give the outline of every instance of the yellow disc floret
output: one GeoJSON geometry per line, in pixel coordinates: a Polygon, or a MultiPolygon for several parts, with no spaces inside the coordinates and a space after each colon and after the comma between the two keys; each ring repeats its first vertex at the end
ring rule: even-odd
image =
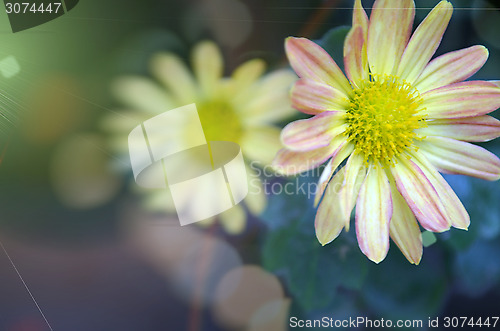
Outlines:
{"type": "Polygon", "coordinates": [[[238,116],[231,105],[224,101],[219,101],[207,101],[199,103],[197,107],[200,119],[205,135],[207,141],[226,141],[239,142],[242,134],[242,126],[238,116]]]}
{"type": "Polygon", "coordinates": [[[391,75],[379,76],[375,75],[360,84],[361,87],[353,91],[346,117],[347,129],[345,133],[350,141],[355,144],[355,151],[364,155],[366,162],[373,163],[378,162],[384,166],[394,164],[395,158],[410,147],[415,139],[420,139],[414,131],[425,124],[421,106],[422,100],[417,90],[405,81],[391,75]]]}

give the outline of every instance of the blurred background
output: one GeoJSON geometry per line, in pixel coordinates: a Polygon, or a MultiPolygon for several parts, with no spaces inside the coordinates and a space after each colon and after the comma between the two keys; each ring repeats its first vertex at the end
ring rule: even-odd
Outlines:
{"type": "MultiPolygon", "coordinates": [[[[236,231],[222,224],[179,226],[175,212],[150,207],[155,204],[134,182],[126,151],[126,135],[117,135],[112,119],[131,110],[112,91],[118,77],[134,75],[156,81],[150,70],[150,60],[157,52],[171,52],[189,63],[193,47],[203,40],[213,40],[221,50],[226,77],[245,61],[258,57],[267,63],[266,72],[288,68],[282,44],[287,36],[303,36],[318,41],[341,66],[342,42],[350,24],[354,0],[201,0],[175,1],[167,0],[117,1],[82,0],[74,9],[59,18],[28,30],[12,33],[6,13],[0,10],[0,243],[0,330],[20,331],[68,330],[72,331],[129,330],[287,330],[290,315],[305,319],[332,317],[336,319],[363,316],[375,319],[423,319],[450,316],[499,316],[500,291],[500,184],[459,176],[446,176],[472,217],[469,232],[452,229],[447,233],[426,236],[423,259],[419,267],[409,264],[393,243],[387,258],[377,266],[359,251],[354,232],[343,233],[336,241],[322,248],[314,234],[314,210],[310,195],[269,192],[260,211],[255,213],[248,202],[243,211],[246,222],[236,231]]],[[[455,13],[436,55],[477,44],[485,45],[490,51],[489,61],[473,78],[500,79],[500,12],[496,0],[454,0],[455,13]]],[[[292,187],[317,182],[318,171],[293,178],[260,177],[264,183],[291,183],[292,187]]],[[[416,0],[416,23],[421,21],[438,0],[416,0]]],[[[500,156],[500,139],[480,145],[500,156]]],[[[278,128],[302,115],[293,111],[288,118],[274,121],[278,128]]],[[[364,7],[370,9],[374,1],[362,0],[364,7]]]]}

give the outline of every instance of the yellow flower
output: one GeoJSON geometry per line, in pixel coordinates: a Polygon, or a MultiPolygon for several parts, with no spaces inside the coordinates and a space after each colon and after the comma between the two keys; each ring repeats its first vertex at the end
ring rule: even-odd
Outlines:
{"type": "MultiPolygon", "coordinates": [[[[104,120],[104,128],[112,133],[111,142],[113,149],[127,156],[127,136],[133,128],[149,118],[175,108],[193,103],[196,105],[207,141],[231,141],[239,144],[247,164],[247,174],[249,179],[249,193],[245,201],[250,212],[257,214],[261,212],[265,206],[265,197],[262,185],[253,167],[248,166],[249,162],[255,162],[260,166],[268,165],[276,153],[282,146],[280,142],[280,130],[273,123],[284,119],[295,113],[289,101],[289,90],[296,78],[294,73],[289,69],[277,70],[263,76],[266,64],[260,59],[254,59],[242,64],[228,77],[223,77],[223,60],[218,47],[213,42],[205,41],[196,45],[192,52],[192,64],[194,76],[179,57],[170,53],[156,54],[151,61],[151,72],[160,84],[148,78],[138,77],[121,77],[114,85],[114,91],[119,100],[131,110],[116,113],[104,120]]],[[[220,215],[222,226],[230,233],[239,233],[244,230],[246,217],[244,210],[240,204],[220,215]]],[[[142,192],[147,195],[146,204],[151,208],[157,210],[175,211],[170,193],[164,190],[157,191],[145,190],[142,192]]],[[[181,129],[185,140],[193,139],[188,123],[181,129]]],[[[164,139],[168,139],[171,132],[165,132],[164,139]]],[[[214,219],[208,219],[204,224],[210,224],[214,219]]]]}
{"type": "Polygon", "coordinates": [[[334,61],[320,46],[304,38],[288,38],[285,47],[291,66],[301,78],[292,88],[292,103],[295,108],[314,117],[290,123],[282,132],[282,141],[286,147],[277,154],[273,165],[285,174],[293,174],[316,167],[329,160],[319,182],[316,203],[323,197],[316,215],[315,223],[317,238],[324,245],[334,240],[345,226],[348,231],[351,212],[356,204],[355,220],[358,243],[363,253],[376,264],[384,259],[389,249],[390,236],[409,261],[418,265],[422,255],[422,239],[418,223],[428,231],[441,232],[453,227],[466,230],[470,223],[468,214],[457,196],[438,172],[457,173],[492,180],[500,179],[500,161],[496,156],[482,148],[466,142],[488,141],[500,136],[500,122],[487,114],[500,107],[500,89],[495,82],[477,81],[464,81],[480,69],[488,57],[488,50],[482,46],[475,46],[442,55],[431,61],[454,10],[448,1],[441,1],[428,15],[411,36],[415,8],[413,0],[376,0],[369,20],[359,0],[354,6],[353,25],[345,40],[344,55],[346,78],[334,61]],[[347,159],[346,165],[334,175],[335,170],[347,159]]]}

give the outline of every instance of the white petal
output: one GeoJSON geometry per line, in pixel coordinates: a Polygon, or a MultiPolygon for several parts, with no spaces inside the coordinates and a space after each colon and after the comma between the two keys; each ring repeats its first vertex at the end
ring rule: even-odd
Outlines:
{"type": "Polygon", "coordinates": [[[191,73],[183,61],[175,55],[166,53],[161,53],[154,56],[151,62],[151,71],[159,81],[163,83],[168,90],[171,91],[173,95],[180,104],[188,104],[196,102],[198,91],[195,81],[191,73]]]}
{"type": "Polygon", "coordinates": [[[398,67],[401,57],[410,37],[415,11],[415,6],[413,0],[377,0],[374,5],[371,13],[368,30],[367,55],[371,73],[382,75],[386,74],[391,75],[398,67]]]}
{"type": "Polygon", "coordinates": [[[381,262],[387,254],[389,249],[389,232],[390,220],[392,216],[392,202],[389,182],[384,170],[379,166],[376,167],[372,166],[368,171],[366,178],[361,187],[357,201],[356,212],[356,233],[361,251],[371,260],[376,263],[381,262]]]}
{"type": "Polygon", "coordinates": [[[196,45],[193,50],[192,57],[194,72],[202,90],[206,96],[212,96],[218,87],[219,81],[222,77],[223,71],[223,59],[219,49],[216,44],[210,41],[203,41],[196,45]]]}
{"type": "Polygon", "coordinates": [[[322,245],[326,245],[335,239],[341,232],[345,224],[343,217],[338,212],[338,210],[341,206],[341,199],[338,193],[344,179],[344,169],[342,169],[334,176],[328,185],[323,199],[320,204],[315,217],[315,225],[316,235],[319,241],[322,245]]]}
{"type": "Polygon", "coordinates": [[[409,261],[414,264],[419,264],[423,253],[422,240],[421,232],[414,215],[408,206],[408,205],[395,186],[395,184],[391,183],[391,190],[393,205],[393,214],[390,223],[390,236],[408,260],[409,261]]]}
{"type": "Polygon", "coordinates": [[[280,129],[272,126],[258,126],[254,127],[247,127],[241,139],[241,145],[242,151],[245,157],[252,161],[258,161],[261,166],[269,165],[279,150],[283,147],[280,140],[280,129]]]}

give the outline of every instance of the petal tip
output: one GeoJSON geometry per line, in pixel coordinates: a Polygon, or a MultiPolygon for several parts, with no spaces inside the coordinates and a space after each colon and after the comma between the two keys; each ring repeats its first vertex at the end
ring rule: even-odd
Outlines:
{"type": "Polygon", "coordinates": [[[300,39],[304,39],[302,38],[293,36],[289,36],[285,38],[285,48],[293,47],[294,46],[293,44],[297,43],[300,39]]]}
{"type": "Polygon", "coordinates": [[[316,230],[316,236],[318,241],[321,245],[323,247],[328,244],[332,242],[336,237],[333,238],[323,231],[316,230]]]}
{"type": "Polygon", "coordinates": [[[477,45],[478,49],[482,52],[488,57],[489,55],[489,50],[483,45],[477,45]]]}
{"type": "Polygon", "coordinates": [[[414,252],[413,254],[408,256],[407,258],[410,263],[416,265],[417,267],[420,263],[423,255],[423,247],[421,244],[420,247],[419,253],[415,254],[414,252]]]}
{"type": "Polygon", "coordinates": [[[453,6],[451,2],[447,0],[445,0],[441,1],[438,5],[442,4],[442,6],[444,6],[448,8],[453,8],[453,6]]]}
{"type": "Polygon", "coordinates": [[[373,257],[367,256],[369,260],[370,260],[376,264],[380,264],[385,258],[385,255],[381,257],[373,257]]]}
{"type": "Polygon", "coordinates": [[[194,50],[195,52],[199,51],[204,52],[208,49],[210,50],[214,50],[218,52],[220,51],[220,48],[219,47],[214,41],[206,39],[201,41],[197,44],[195,45],[194,50]]]}

